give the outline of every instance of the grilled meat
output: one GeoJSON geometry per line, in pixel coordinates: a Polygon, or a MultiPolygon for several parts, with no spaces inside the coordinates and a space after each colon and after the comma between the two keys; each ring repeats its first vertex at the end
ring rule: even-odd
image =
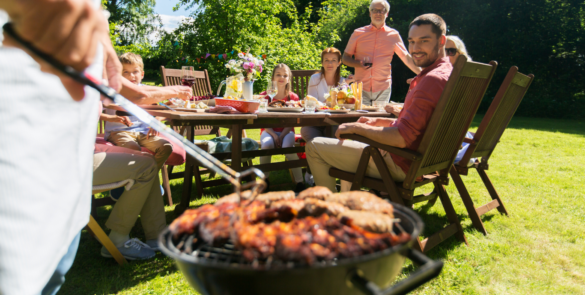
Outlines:
{"type": "Polygon", "coordinates": [[[237,208],[237,204],[233,203],[226,203],[219,206],[205,205],[199,208],[186,210],[181,216],[173,221],[169,227],[170,230],[175,238],[184,234],[193,234],[198,228],[201,223],[212,220],[220,216],[223,212],[230,214],[237,208]]]}
{"type": "Polygon", "coordinates": [[[273,107],[284,107],[286,106],[286,102],[282,100],[275,100],[273,101],[269,103],[268,102],[268,106],[273,107]]]}
{"type": "Polygon", "coordinates": [[[386,214],[375,212],[361,211],[351,210],[347,210],[340,213],[339,218],[345,217],[352,220],[354,225],[358,226],[368,231],[379,233],[388,233],[392,231],[394,220],[392,217],[386,214]]]}
{"type": "Polygon", "coordinates": [[[305,200],[305,205],[304,210],[301,215],[305,214],[311,216],[319,216],[323,214],[327,214],[333,216],[337,216],[343,212],[349,209],[341,204],[337,203],[321,201],[321,200],[309,198],[305,200]]]}
{"type": "Polygon", "coordinates": [[[352,191],[348,192],[329,195],[325,201],[338,203],[343,205],[353,210],[376,212],[387,214],[393,218],[393,208],[391,204],[384,200],[372,194],[367,192],[357,191],[352,191]]]}
{"type": "Polygon", "coordinates": [[[274,255],[278,258],[288,261],[302,261],[310,265],[314,263],[316,259],[328,260],[338,257],[353,257],[382,250],[394,245],[402,241],[394,235],[389,233],[379,234],[371,233],[353,224],[350,219],[346,218],[341,219],[324,214],[317,218],[309,217],[302,219],[296,219],[288,223],[279,223],[277,232],[278,231],[276,243],[274,247],[274,255]]]}
{"type": "Polygon", "coordinates": [[[281,200],[292,199],[296,198],[295,197],[295,193],[292,191],[279,191],[275,192],[270,192],[258,195],[255,199],[257,201],[261,201],[263,202],[268,206],[273,202],[281,200]]]}
{"type": "Polygon", "coordinates": [[[211,220],[203,222],[199,225],[199,236],[207,243],[214,246],[221,246],[228,242],[230,235],[230,215],[225,214],[221,214],[218,218],[211,220]]]}
{"type": "Polygon", "coordinates": [[[243,257],[249,261],[259,258],[266,258],[270,256],[274,253],[274,246],[276,243],[276,233],[274,227],[278,222],[269,225],[264,223],[251,224],[246,217],[246,214],[242,208],[236,212],[232,217],[231,223],[230,234],[231,240],[237,248],[241,249],[243,257]]]}
{"type": "Polygon", "coordinates": [[[331,195],[332,193],[328,188],[320,186],[316,186],[307,189],[299,193],[300,194],[296,197],[300,199],[312,198],[321,200],[325,200],[327,196],[331,195]]]}
{"type": "MultiPolygon", "coordinates": [[[[327,214],[333,216],[337,216],[343,212],[350,209],[340,204],[329,202],[322,201],[317,199],[308,198],[303,200],[301,199],[290,199],[273,202],[270,206],[271,209],[278,209],[282,211],[286,208],[291,208],[294,215],[300,217],[312,216],[315,217],[319,216],[323,214],[327,214]]],[[[282,221],[286,221],[282,218],[278,219],[282,221]]]]}
{"type": "MultiPolygon", "coordinates": [[[[217,200],[214,205],[218,206],[224,203],[236,203],[240,202],[240,197],[238,197],[237,193],[232,193],[217,200]]],[[[241,192],[241,197],[242,201],[247,200],[251,198],[252,194],[250,190],[246,190],[248,191],[241,192]]]]}
{"type": "Polygon", "coordinates": [[[188,210],[169,226],[175,238],[184,235],[197,234],[199,238],[208,244],[219,247],[230,240],[248,262],[271,257],[288,261],[304,262],[310,265],[319,260],[329,260],[338,257],[353,257],[382,250],[410,239],[408,234],[395,235],[392,231],[393,222],[392,205],[368,193],[362,192],[352,192],[340,194],[332,194],[328,189],[316,187],[305,191],[295,198],[293,192],[274,192],[258,195],[254,201],[250,200],[250,191],[242,192],[242,203],[236,194],[231,194],[220,199],[213,205],[205,205],[197,209],[188,210]]]}
{"type": "Polygon", "coordinates": [[[304,200],[296,199],[288,199],[284,200],[281,200],[274,202],[271,203],[270,208],[281,208],[288,207],[292,209],[296,213],[293,215],[298,215],[298,212],[304,210],[306,204],[304,200]]]}

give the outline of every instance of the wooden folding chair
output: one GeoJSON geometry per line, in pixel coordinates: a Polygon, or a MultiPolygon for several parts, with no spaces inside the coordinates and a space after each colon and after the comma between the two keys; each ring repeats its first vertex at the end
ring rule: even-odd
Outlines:
{"type": "Polygon", "coordinates": [[[451,168],[450,173],[464,203],[474,227],[487,236],[487,232],[480,217],[493,209],[497,208],[500,213],[509,215],[500,197],[496,191],[491,181],[486,173],[488,169],[488,161],[496,146],[535,77],[531,74],[527,76],[518,72],[518,67],[512,66],[509,71],[487,112],[483,118],[473,139],[464,138],[464,142],[469,143],[468,149],[459,163],[451,168]],[[474,168],[480,176],[492,199],[489,203],[476,208],[460,176],[461,175],[467,175],[469,168],[474,168]],[[481,158],[481,161],[477,160],[473,165],[467,166],[471,158],[481,158]]]}
{"type": "MultiPolygon", "coordinates": [[[[95,212],[90,213],[90,220],[87,226],[87,228],[90,232],[109,252],[119,265],[123,265],[127,263],[127,260],[126,260],[96,221],[93,216],[95,212]]],[[[120,187],[127,185],[127,184],[133,180],[124,180],[119,182],[97,186],[93,186],[92,191],[92,197],[95,201],[94,195],[103,192],[120,187]]]]}
{"type": "Polygon", "coordinates": [[[296,93],[302,100],[308,93],[308,88],[310,77],[314,74],[318,72],[318,70],[292,70],[292,91],[296,93]]]}
{"type": "Polygon", "coordinates": [[[411,206],[412,204],[431,200],[431,205],[440,197],[448,219],[449,225],[423,240],[418,240],[418,246],[420,250],[426,252],[449,237],[455,235],[462,241],[467,243],[462,227],[444,186],[448,184],[448,173],[453,163],[464,136],[471,123],[475,113],[497,67],[497,63],[493,61],[488,64],[484,64],[468,61],[464,56],[460,56],[457,61],[450,77],[431,117],[419,147],[416,151],[384,145],[364,137],[356,135],[346,135],[341,137],[359,141],[370,145],[364,150],[355,174],[334,168],[330,168],[330,175],[348,181],[352,182],[351,190],[358,190],[363,186],[387,192],[390,198],[394,202],[411,206]],[[379,149],[403,157],[412,161],[410,168],[403,182],[394,182],[379,149]],[[383,179],[377,179],[365,176],[367,166],[371,156],[383,179]],[[431,193],[414,196],[414,189],[431,183],[435,186],[431,193]],[[422,181],[415,181],[422,176],[422,181]]]}
{"type": "MultiPolygon", "coordinates": [[[[212,93],[209,76],[207,70],[201,71],[194,71],[195,81],[192,87],[195,96],[204,96],[212,93]]],[[[182,85],[181,78],[182,73],[181,69],[168,69],[161,65],[161,75],[164,86],[169,86],[182,85]]],[[[182,178],[184,173],[172,173],[174,166],[166,165],[162,168],[163,186],[165,190],[165,194],[168,194],[170,199],[170,186],[169,182],[171,179],[182,178]]],[[[221,136],[220,128],[208,125],[199,125],[194,127],[194,135],[212,135],[221,136]]],[[[174,130],[185,135],[189,128],[184,127],[179,130],[174,130]]],[[[199,175],[201,174],[198,170],[195,174],[199,175]]],[[[199,169],[197,166],[195,169],[199,169]]]]}

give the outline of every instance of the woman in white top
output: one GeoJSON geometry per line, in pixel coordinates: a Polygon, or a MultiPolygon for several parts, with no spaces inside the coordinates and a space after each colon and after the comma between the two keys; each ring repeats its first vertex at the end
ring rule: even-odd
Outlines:
{"type": "Polygon", "coordinates": [[[321,56],[321,60],[322,66],[320,71],[312,75],[309,82],[308,90],[308,94],[316,98],[323,103],[325,102],[325,94],[329,93],[329,87],[335,87],[344,82],[346,80],[340,75],[341,53],[337,48],[330,47],[322,51],[321,56]]]}
{"type": "MultiPolygon", "coordinates": [[[[343,82],[348,83],[353,82],[353,75],[349,75],[347,79],[342,78],[340,73],[340,69],[342,54],[338,49],[331,47],[322,51],[321,56],[321,60],[322,66],[320,71],[311,76],[308,88],[308,94],[316,98],[325,104],[325,94],[329,93],[329,87],[336,87],[343,82]]],[[[325,126],[306,126],[301,128],[301,137],[307,142],[311,142],[314,138],[327,136],[325,133],[325,126]]],[[[308,171],[305,176],[305,182],[311,186],[312,181],[312,176],[308,171]]]]}
{"type": "MultiPolygon", "coordinates": [[[[350,75],[347,80],[343,78],[340,73],[340,69],[342,53],[337,48],[330,47],[322,51],[321,56],[321,60],[322,66],[320,71],[311,76],[308,88],[308,94],[316,98],[325,104],[325,94],[329,94],[329,88],[339,86],[342,82],[349,83],[353,81],[353,75],[350,75]]],[[[317,137],[321,137],[325,136],[325,127],[308,126],[302,127],[301,132],[302,137],[307,143],[317,137]]]]}

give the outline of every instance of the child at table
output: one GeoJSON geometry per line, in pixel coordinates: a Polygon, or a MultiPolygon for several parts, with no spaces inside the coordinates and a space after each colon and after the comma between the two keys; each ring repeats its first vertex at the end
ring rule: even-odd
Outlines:
{"type": "MultiPolygon", "coordinates": [[[[283,148],[294,147],[295,143],[295,137],[294,128],[290,127],[286,127],[284,128],[271,128],[261,129],[261,148],[264,149],[283,148]]],[[[298,101],[299,99],[298,95],[291,91],[291,85],[292,73],[290,69],[287,65],[281,63],[281,64],[276,65],[272,74],[272,80],[277,83],[278,92],[274,97],[273,101],[281,100],[282,101],[298,101]]],[[[295,192],[299,192],[305,189],[302,178],[302,172],[301,168],[293,168],[292,171],[296,185],[295,192]]],[[[260,158],[260,164],[267,164],[271,162],[271,156],[264,156],[260,158]]],[[[297,154],[288,154],[284,156],[290,161],[299,159],[297,154]]],[[[269,187],[268,172],[266,174],[268,189],[269,187]]],[[[266,94],[264,91],[262,95],[266,94]]]]}
{"type": "MultiPolygon", "coordinates": [[[[158,136],[158,132],[141,122],[134,116],[121,116],[117,115],[115,110],[106,109],[106,114],[99,117],[106,122],[104,138],[115,145],[139,151],[144,147],[153,152],[155,161],[158,169],[161,169],[165,162],[171,154],[173,146],[169,141],[158,136]]],[[[123,67],[122,72],[122,76],[137,85],[142,85],[141,82],[144,76],[143,63],[142,59],[139,55],[132,53],[124,53],[119,58],[123,67]]],[[[112,194],[114,199],[116,199],[116,194],[112,194]]]]}

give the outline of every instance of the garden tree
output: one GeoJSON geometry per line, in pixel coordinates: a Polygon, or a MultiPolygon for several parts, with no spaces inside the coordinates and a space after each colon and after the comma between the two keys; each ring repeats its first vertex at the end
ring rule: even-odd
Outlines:
{"type": "Polygon", "coordinates": [[[234,57],[237,52],[241,51],[245,52],[249,50],[255,56],[266,55],[266,63],[260,80],[255,85],[255,92],[263,91],[266,83],[272,73],[271,69],[278,63],[285,63],[292,69],[318,69],[320,62],[320,53],[322,49],[333,43],[333,37],[316,39],[317,26],[308,22],[310,11],[299,15],[294,4],[291,0],[199,0],[191,1],[183,0],[180,4],[190,7],[197,7],[191,18],[182,23],[178,29],[171,33],[163,36],[158,45],[158,52],[166,59],[171,61],[165,64],[169,67],[177,68],[182,65],[189,64],[195,65],[196,69],[207,69],[211,77],[212,87],[215,89],[220,81],[225,79],[228,73],[225,67],[226,60],[215,58],[202,59],[207,53],[218,54],[229,53],[228,60],[234,57]],[[287,27],[283,27],[281,20],[277,15],[285,15],[291,21],[287,27]],[[230,55],[233,50],[235,55],[230,55]]]}
{"type": "Polygon", "coordinates": [[[161,26],[160,19],[158,15],[154,13],[155,0],[103,0],[104,6],[110,13],[109,23],[116,23],[115,33],[119,35],[117,39],[117,45],[127,45],[135,43],[147,43],[149,35],[158,31],[161,26]]]}

